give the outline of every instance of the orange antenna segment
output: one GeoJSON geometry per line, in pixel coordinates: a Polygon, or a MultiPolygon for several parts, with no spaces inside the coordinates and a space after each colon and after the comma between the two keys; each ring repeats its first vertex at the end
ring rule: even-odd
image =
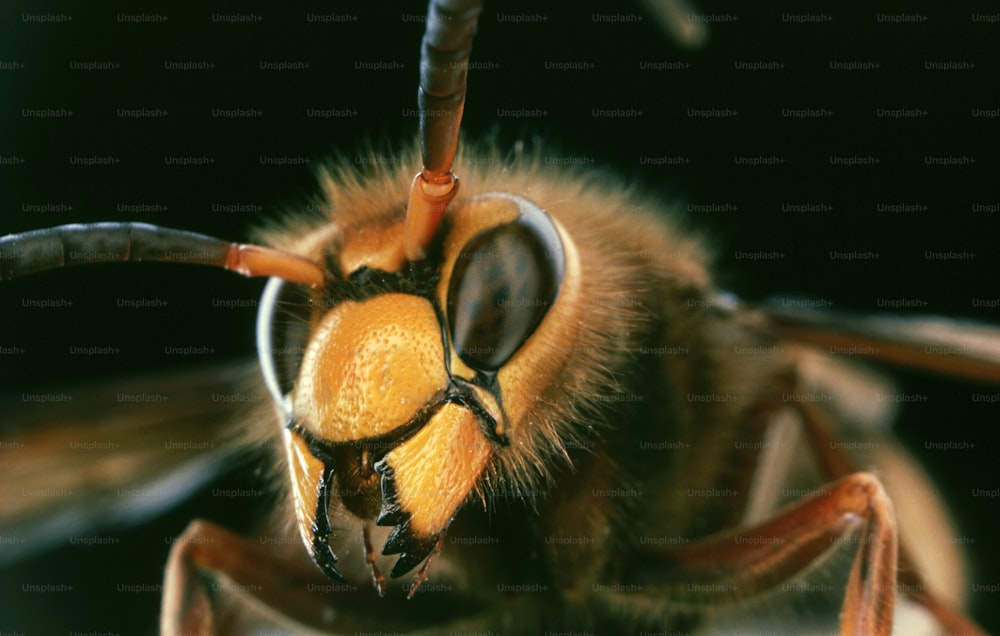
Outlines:
{"type": "Polygon", "coordinates": [[[91,224],[72,224],[0,237],[0,281],[47,269],[105,262],[139,261],[170,262],[206,265],[228,269],[248,277],[273,276],[295,283],[318,287],[324,286],[328,280],[325,271],[314,263],[302,257],[260,246],[233,243],[201,234],[140,223],[95,223],[91,224]]]}
{"type": "Polygon", "coordinates": [[[464,105],[469,55],[481,6],[479,0],[430,0],[426,28],[422,43],[418,103],[420,114],[420,142],[423,165],[421,172],[416,176],[411,187],[404,230],[404,253],[408,260],[420,260],[437,229],[446,208],[457,192],[458,180],[452,170],[457,148],[458,135],[464,105]]]}

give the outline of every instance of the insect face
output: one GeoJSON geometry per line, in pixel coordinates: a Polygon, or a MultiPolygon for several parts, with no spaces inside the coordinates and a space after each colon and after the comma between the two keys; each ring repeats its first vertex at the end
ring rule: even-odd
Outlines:
{"type": "MultiPolygon", "coordinates": [[[[141,23],[80,11],[72,23],[26,23],[25,72],[3,72],[11,103],[26,107],[0,151],[5,233],[74,221],[144,221],[238,238],[293,209],[298,219],[264,233],[274,244],[322,264],[334,278],[328,289],[261,300],[276,346],[265,348],[281,422],[273,444],[291,500],[292,536],[335,582],[340,576],[364,589],[336,608],[339,616],[370,592],[370,570],[405,575],[445,542],[427,583],[452,584],[466,559],[491,577],[484,587],[535,608],[556,606],[521,583],[554,582],[582,599],[606,558],[646,587],[649,614],[662,606],[652,545],[674,545],[739,523],[739,497],[691,496],[688,492],[727,492],[721,480],[745,475],[747,453],[732,453],[741,406],[784,380],[786,343],[746,341],[710,288],[708,262],[718,266],[717,284],[753,300],[794,290],[829,309],[922,311],[996,322],[995,190],[987,160],[994,147],[991,109],[997,86],[978,70],[938,70],[936,63],[961,55],[983,68],[991,23],[941,14],[917,24],[847,10],[827,17],[712,5],[710,46],[696,52],[674,48],[644,10],[577,4],[488,6],[480,20],[463,135],[471,140],[494,133],[503,149],[542,134],[558,149],[500,155],[469,150],[456,166],[462,185],[419,261],[406,256],[404,213],[417,155],[359,147],[358,130],[411,141],[417,124],[413,97],[423,8],[362,6],[338,13],[213,14],[179,8],[165,21],[141,23]],[[688,413],[695,434],[717,425],[723,436],[692,449],[679,427],[653,428],[679,411],[688,413]],[[296,196],[314,190],[314,166],[333,149],[345,153],[321,200],[296,196]],[[649,506],[634,484],[677,461],[690,468],[645,482],[670,493],[649,506]],[[461,513],[504,510],[517,510],[509,527],[466,524],[461,513]],[[460,542],[497,539],[497,527],[508,529],[496,551],[460,542]],[[645,224],[636,218],[668,207],[674,220],[645,224]],[[596,445],[611,430],[624,432],[612,447],[596,445]],[[690,239],[692,228],[707,228],[715,240],[690,239]],[[708,395],[734,397],[731,403],[698,403],[708,395]],[[559,522],[535,521],[561,505],[559,522]],[[603,171],[626,176],[601,188],[603,171]],[[108,54],[119,70],[92,64],[108,54]],[[567,479],[575,470],[604,480],[567,479]],[[911,38],[919,27],[937,37],[911,38]]],[[[14,398],[89,375],[202,364],[249,351],[259,288],[234,277],[151,267],[97,269],[5,282],[0,356],[19,349],[0,370],[14,398]]],[[[232,497],[211,491],[196,505],[140,536],[109,530],[118,544],[96,548],[73,542],[50,561],[15,572],[2,592],[15,631],[90,630],[97,624],[133,634],[156,620],[165,555],[192,517],[210,518],[267,547],[289,538],[240,520],[273,502],[262,495],[232,497]],[[17,585],[72,584],[61,615],[40,610],[51,597],[17,585]]],[[[992,432],[976,423],[995,421],[995,389],[902,372],[902,390],[884,393],[879,406],[902,409],[899,432],[935,471],[966,530],[944,540],[972,550],[975,568],[964,589],[988,628],[996,558],[992,432]]],[[[793,585],[773,597],[774,617],[798,613],[815,586],[793,585]]],[[[616,611],[635,595],[600,590],[593,598],[616,611]]],[[[245,472],[217,491],[256,490],[245,472]]],[[[444,607],[426,588],[411,607],[444,607]]],[[[909,499],[934,510],[919,488],[909,499]]],[[[359,602],[370,617],[385,611],[359,602]]]]}
{"type": "MultiPolygon", "coordinates": [[[[623,328],[643,310],[634,306],[616,314],[589,302],[586,295],[615,283],[622,295],[639,282],[626,280],[634,253],[590,247],[582,256],[565,224],[577,233],[625,234],[626,225],[593,228],[594,208],[612,204],[595,189],[585,206],[569,206],[571,191],[546,185],[537,173],[537,159],[525,158],[525,168],[505,173],[504,183],[522,183],[541,203],[490,189],[502,183],[494,176],[471,167],[462,174],[465,189],[483,194],[458,199],[446,215],[425,260],[413,264],[398,254],[402,220],[400,205],[372,209],[331,187],[330,197],[348,230],[324,245],[313,241],[334,273],[334,283],[311,301],[316,310],[300,318],[314,326],[297,371],[286,441],[300,532],[316,558],[332,576],[339,577],[327,535],[332,530],[326,507],[331,504],[365,521],[395,527],[385,546],[385,554],[403,553],[391,574],[400,575],[425,559],[457,512],[471,497],[486,502],[502,491],[543,492],[550,473],[567,460],[567,448],[584,444],[593,433],[586,417],[587,403],[610,389],[617,380],[585,373],[581,360],[609,364],[629,355],[623,328]],[[323,496],[326,490],[348,495],[338,500],[323,496]]],[[[405,193],[399,173],[385,171],[371,177],[372,189],[405,193]]]]}
{"type": "MultiPolygon", "coordinates": [[[[317,537],[315,528],[329,528],[326,499],[320,497],[320,484],[335,483],[340,492],[358,492],[342,501],[347,509],[366,520],[397,527],[384,547],[387,554],[404,552],[391,572],[396,577],[425,559],[457,511],[487,472],[496,471],[494,455],[513,442],[522,448],[529,426],[523,398],[541,398],[516,391],[508,407],[505,393],[523,388],[525,374],[554,381],[559,364],[542,365],[527,343],[533,336],[545,340],[571,314],[579,267],[572,262],[567,280],[562,236],[552,220],[534,204],[519,197],[486,194],[464,204],[446,217],[435,253],[416,265],[401,257],[402,241],[385,241],[389,253],[369,250],[373,232],[401,238],[402,221],[346,234],[340,245],[328,247],[327,260],[335,266],[339,277],[318,305],[324,309],[305,352],[294,395],[295,411],[285,438],[294,482],[299,526],[307,545],[325,544],[326,537],[317,537]],[[563,285],[568,299],[556,302],[563,285]],[[357,263],[358,252],[366,254],[365,262],[357,263]]],[[[336,557],[322,551],[314,557],[332,565],[336,557]]]]}

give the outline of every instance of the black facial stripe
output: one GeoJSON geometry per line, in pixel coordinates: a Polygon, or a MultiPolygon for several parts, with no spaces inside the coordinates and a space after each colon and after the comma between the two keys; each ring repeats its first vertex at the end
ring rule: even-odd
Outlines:
{"type": "Polygon", "coordinates": [[[333,455],[331,451],[332,445],[317,438],[307,429],[294,419],[289,419],[286,425],[287,429],[305,441],[307,448],[312,455],[327,466],[330,466],[334,461],[333,455]]]}
{"type": "Polygon", "coordinates": [[[407,423],[383,435],[344,442],[331,442],[318,438],[298,421],[289,421],[287,428],[304,440],[310,453],[327,467],[332,467],[335,463],[335,449],[346,446],[356,448],[367,447],[372,449],[372,463],[377,462],[390,450],[405,442],[426,424],[445,400],[447,393],[442,391],[421,408],[407,423]]]}
{"type": "Polygon", "coordinates": [[[443,310],[435,298],[431,300],[440,331],[440,335],[444,357],[445,371],[449,378],[452,378],[452,362],[451,358],[452,348],[446,316],[443,310]]]}
{"type": "MultiPolygon", "coordinates": [[[[445,401],[454,404],[458,404],[467,408],[474,413],[485,436],[492,442],[501,446],[506,446],[510,443],[507,434],[497,434],[497,423],[495,419],[482,405],[476,397],[471,387],[472,384],[479,384],[475,382],[469,383],[460,378],[452,378],[453,388],[446,394],[445,401]]],[[[503,410],[498,388],[494,394],[501,409],[501,415],[506,421],[506,414],[503,410]]],[[[476,378],[481,377],[478,373],[476,378]]]]}
{"type": "Polygon", "coordinates": [[[424,298],[433,302],[435,290],[440,276],[438,264],[425,261],[409,263],[400,272],[389,272],[364,266],[354,271],[346,278],[340,278],[324,290],[324,295],[314,303],[328,311],[343,302],[349,301],[360,302],[382,295],[391,294],[405,294],[424,298]]]}
{"type": "Polygon", "coordinates": [[[422,297],[432,297],[440,276],[438,264],[423,260],[416,263],[408,263],[401,272],[391,272],[365,267],[360,268],[349,275],[347,281],[356,291],[360,298],[364,298],[386,293],[400,293],[414,295],[422,297]]]}
{"type": "Polygon", "coordinates": [[[335,450],[339,447],[349,446],[356,448],[366,447],[372,450],[372,464],[380,461],[387,452],[405,442],[419,431],[445,403],[460,404],[474,413],[484,433],[491,442],[504,446],[509,443],[508,437],[496,433],[497,423],[491,414],[484,408],[475,395],[471,384],[460,378],[453,378],[448,389],[431,398],[407,423],[385,434],[346,442],[330,442],[316,437],[311,431],[296,420],[289,420],[286,428],[303,439],[310,453],[330,470],[335,463],[335,450]]]}
{"type": "MultiPolygon", "coordinates": [[[[407,261],[399,272],[391,272],[363,266],[345,275],[340,273],[339,248],[335,247],[326,253],[326,268],[336,276],[333,283],[324,290],[325,294],[319,302],[328,309],[344,301],[362,301],[380,295],[392,293],[410,294],[432,300],[439,280],[443,262],[443,241],[434,241],[423,259],[413,262],[407,261]]],[[[445,218],[438,231],[445,235],[451,226],[450,219],[445,218]]]]}

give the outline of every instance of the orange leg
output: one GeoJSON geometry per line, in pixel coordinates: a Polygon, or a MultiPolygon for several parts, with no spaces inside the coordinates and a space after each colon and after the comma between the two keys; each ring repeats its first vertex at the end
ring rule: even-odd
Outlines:
{"type": "Polygon", "coordinates": [[[207,521],[194,521],[177,540],[170,554],[165,581],[160,629],[162,634],[240,634],[271,627],[277,630],[298,633],[306,627],[325,633],[352,634],[385,631],[425,630],[446,633],[457,624],[474,626],[486,619],[485,607],[474,599],[459,593],[441,598],[439,603],[416,605],[401,596],[381,599],[373,586],[336,583],[324,577],[297,546],[267,544],[243,537],[207,521]]]}
{"type": "Polygon", "coordinates": [[[166,572],[161,622],[161,634],[216,634],[222,630],[220,608],[228,604],[232,597],[249,596],[272,608],[280,608],[281,613],[307,625],[323,626],[324,616],[329,614],[326,599],[321,594],[301,592],[310,582],[320,585],[330,585],[330,581],[304,568],[290,567],[287,559],[280,558],[282,553],[260,543],[255,543],[210,522],[195,520],[176,541],[171,552],[166,572]]]}
{"type": "Polygon", "coordinates": [[[296,546],[267,544],[243,537],[210,522],[193,521],[175,543],[167,567],[161,619],[161,634],[168,635],[247,633],[272,627],[279,631],[299,633],[308,628],[324,633],[343,634],[419,631],[423,633],[446,633],[458,626],[477,627],[490,617],[481,601],[460,593],[441,598],[439,603],[416,605],[399,595],[381,598],[373,586],[337,583],[325,577],[296,546]]]}
{"type": "Polygon", "coordinates": [[[675,550],[641,550],[631,572],[659,571],[660,575],[650,574],[643,579],[662,579],[662,572],[667,571],[672,583],[657,587],[662,596],[682,605],[706,607],[757,596],[790,580],[814,564],[837,543],[849,538],[858,528],[864,528],[850,576],[842,613],[841,633],[887,636],[891,633],[896,585],[896,529],[891,502],[877,478],[868,473],[855,473],[832,483],[817,494],[782,510],[773,518],[754,527],[713,535],[675,550]]]}
{"type": "MultiPolygon", "coordinates": [[[[929,590],[923,578],[913,565],[905,544],[905,529],[902,529],[903,540],[899,548],[899,571],[896,580],[910,599],[927,609],[935,618],[943,630],[950,634],[959,634],[972,636],[985,635],[985,631],[959,612],[942,601],[929,590]]],[[[802,416],[808,442],[816,456],[822,471],[827,478],[835,478],[853,472],[854,468],[850,459],[834,442],[826,413],[813,404],[806,402],[795,402],[796,406],[802,416]]]]}

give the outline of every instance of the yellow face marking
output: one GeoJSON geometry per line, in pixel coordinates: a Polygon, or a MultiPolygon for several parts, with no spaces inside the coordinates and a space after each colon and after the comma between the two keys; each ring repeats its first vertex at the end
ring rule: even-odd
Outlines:
{"type": "MultiPolygon", "coordinates": [[[[504,405],[510,424],[514,426],[525,421],[536,408],[545,391],[559,375],[571,357],[583,321],[587,320],[584,302],[581,293],[581,278],[579,256],[575,244],[562,226],[555,221],[556,228],[559,232],[565,255],[565,269],[558,296],[544,318],[525,344],[498,370],[498,382],[501,387],[504,405]]],[[[518,431],[512,431],[510,435],[515,436],[518,431]]]]}
{"type": "Polygon", "coordinates": [[[473,490],[476,482],[492,455],[492,447],[484,435],[474,414],[462,405],[446,403],[416,435],[386,455],[386,461],[393,470],[397,499],[402,509],[409,514],[411,531],[418,536],[433,537],[446,529],[455,513],[473,490]]]}
{"type": "Polygon", "coordinates": [[[324,468],[323,463],[309,451],[303,438],[285,429],[283,437],[290,473],[296,518],[300,534],[305,546],[312,552],[313,540],[313,527],[315,523],[315,516],[318,506],[318,491],[324,468]]]}
{"type": "Polygon", "coordinates": [[[388,272],[396,272],[401,270],[405,260],[402,244],[403,238],[403,221],[387,227],[366,227],[355,230],[345,240],[339,254],[340,270],[346,275],[364,266],[388,272]]]}
{"type": "Polygon", "coordinates": [[[419,410],[442,392],[448,384],[440,326],[430,302],[414,295],[388,294],[359,302],[348,301],[337,306],[324,317],[306,352],[295,393],[298,419],[320,439],[332,443],[358,440],[386,434],[410,421],[419,410]]]}

